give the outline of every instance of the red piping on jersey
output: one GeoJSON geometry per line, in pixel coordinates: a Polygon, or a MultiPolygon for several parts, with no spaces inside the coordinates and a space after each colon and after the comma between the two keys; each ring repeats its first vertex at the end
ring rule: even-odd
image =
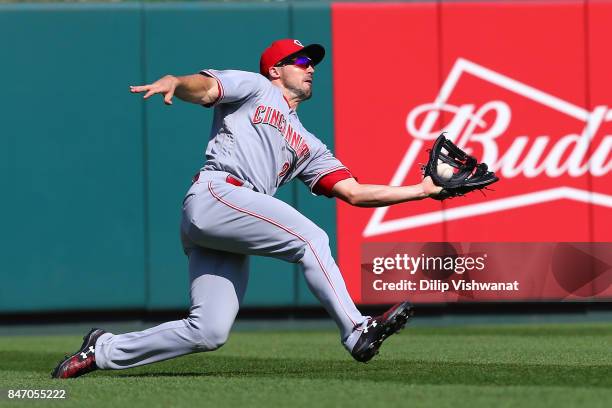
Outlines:
{"type": "Polygon", "coordinates": [[[216,80],[217,84],[218,95],[214,102],[207,104],[203,105],[206,107],[211,107],[215,105],[220,101],[221,101],[224,96],[224,91],[223,86],[221,82],[218,77],[215,76],[215,75],[208,71],[200,71],[200,75],[205,75],[213,78],[216,80]]]}
{"type": "Polygon", "coordinates": [[[211,104],[213,105],[217,104],[223,97],[224,96],[224,92],[223,87],[220,80],[217,78],[215,78],[217,83],[217,87],[218,95],[214,102],[211,104]]]}
{"type": "Polygon", "coordinates": [[[337,166],[324,170],[320,171],[315,177],[315,180],[318,181],[317,179],[320,177],[321,177],[326,174],[330,173],[334,171],[342,169],[346,169],[349,170],[344,166],[337,166]]]}
{"type": "Polygon", "coordinates": [[[283,96],[283,98],[286,102],[289,108],[292,109],[290,105],[289,100],[285,97],[284,92],[283,94],[281,89],[281,92],[283,96]]]}
{"type": "Polygon", "coordinates": [[[232,204],[226,201],[215,193],[212,187],[212,181],[209,181],[208,186],[210,191],[214,198],[229,207],[243,213],[256,217],[282,229],[286,232],[296,237],[301,241],[305,243],[309,246],[325,276],[340,304],[345,313],[354,326],[357,325],[354,320],[350,317],[338,295],[332,281],[317,254],[310,242],[297,233],[273,220],[261,215],[239,207],[232,204]]]}

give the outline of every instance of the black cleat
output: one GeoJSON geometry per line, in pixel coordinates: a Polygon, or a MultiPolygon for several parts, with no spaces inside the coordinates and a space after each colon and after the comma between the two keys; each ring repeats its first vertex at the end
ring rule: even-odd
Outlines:
{"type": "Polygon", "coordinates": [[[51,374],[52,378],[75,378],[95,370],[98,368],[95,362],[95,344],[98,338],[107,331],[100,329],[94,328],[83,337],[83,343],[81,347],[77,352],[70,356],[66,356],[64,360],[60,362],[51,374]]]}
{"type": "Polygon", "coordinates": [[[360,362],[367,362],[373,358],[379,351],[380,345],[390,336],[400,331],[406,324],[408,320],[413,314],[413,306],[408,302],[402,302],[394,306],[382,315],[369,319],[361,335],[357,341],[351,352],[354,359],[360,362]]]}

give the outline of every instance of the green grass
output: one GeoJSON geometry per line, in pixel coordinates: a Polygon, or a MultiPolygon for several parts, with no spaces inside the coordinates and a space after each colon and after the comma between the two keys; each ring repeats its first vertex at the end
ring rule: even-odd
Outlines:
{"type": "Polygon", "coordinates": [[[73,351],[80,343],[79,336],[0,336],[0,388],[42,389],[65,388],[70,398],[64,401],[14,402],[0,396],[0,406],[123,407],[183,406],[188,407],[264,406],[381,407],[553,407],[572,406],[584,408],[609,407],[612,401],[612,324],[568,324],[563,325],[518,325],[430,328],[409,328],[388,340],[375,360],[368,364],[355,363],[341,346],[336,332],[326,331],[236,332],[223,348],[215,352],[195,354],[156,364],[123,371],[99,371],[74,380],[51,380],[48,375],[64,352],[73,351]]]}

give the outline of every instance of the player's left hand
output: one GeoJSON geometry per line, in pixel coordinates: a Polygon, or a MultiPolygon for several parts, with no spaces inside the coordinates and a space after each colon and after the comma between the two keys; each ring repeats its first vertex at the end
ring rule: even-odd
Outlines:
{"type": "Polygon", "coordinates": [[[423,175],[431,178],[431,183],[443,188],[440,193],[429,197],[439,200],[465,195],[477,189],[483,189],[500,180],[493,171],[490,171],[486,163],[479,163],[475,157],[469,155],[450,140],[445,137],[445,133],[442,133],[436,140],[430,152],[429,160],[423,168],[423,175]],[[444,174],[447,172],[442,168],[446,165],[450,170],[450,175],[444,174]]]}
{"type": "Polygon", "coordinates": [[[422,180],[421,184],[423,191],[426,195],[430,197],[438,195],[442,190],[442,187],[435,185],[431,177],[427,176],[422,180]]]}

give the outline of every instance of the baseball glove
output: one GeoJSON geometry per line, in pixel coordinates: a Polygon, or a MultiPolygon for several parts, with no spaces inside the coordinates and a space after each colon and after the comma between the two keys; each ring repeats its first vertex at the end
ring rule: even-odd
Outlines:
{"type": "Polygon", "coordinates": [[[482,189],[498,181],[499,181],[494,172],[488,171],[488,167],[486,163],[478,163],[477,159],[467,154],[444,136],[443,132],[437,139],[429,153],[430,155],[428,162],[423,168],[423,173],[425,177],[430,176],[435,185],[443,188],[440,193],[432,198],[440,200],[464,195],[478,189],[482,189]],[[439,173],[438,168],[442,163],[446,163],[452,167],[453,173],[450,178],[444,177],[439,173]]]}

